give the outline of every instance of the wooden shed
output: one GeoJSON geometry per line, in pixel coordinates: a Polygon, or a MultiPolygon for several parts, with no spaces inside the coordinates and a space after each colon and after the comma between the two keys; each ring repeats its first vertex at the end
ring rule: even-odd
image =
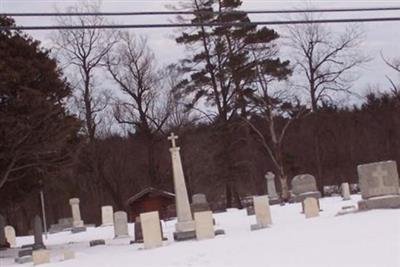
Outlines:
{"type": "Polygon", "coordinates": [[[158,211],[161,219],[166,220],[173,216],[170,211],[175,204],[175,194],[162,190],[157,189],[152,187],[148,187],[127,200],[128,211],[129,221],[134,222],[136,217],[141,213],[153,211],[158,211]]]}

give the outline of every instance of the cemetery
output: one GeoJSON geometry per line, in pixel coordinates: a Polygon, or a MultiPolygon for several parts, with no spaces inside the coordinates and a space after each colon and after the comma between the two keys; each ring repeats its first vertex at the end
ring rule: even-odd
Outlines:
{"type": "Polygon", "coordinates": [[[381,1],[374,7],[367,1],[169,0],[149,1],[81,0],[48,0],[32,1],[0,0],[0,267],[359,267],[400,267],[400,57],[399,52],[400,6],[393,6],[391,1],[381,1]]]}

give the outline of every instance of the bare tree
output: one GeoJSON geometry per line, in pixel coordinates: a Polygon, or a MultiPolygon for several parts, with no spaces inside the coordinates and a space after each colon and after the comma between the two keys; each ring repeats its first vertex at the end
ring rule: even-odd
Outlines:
{"type": "MultiPolygon", "coordinates": [[[[400,58],[398,58],[388,59],[384,57],[383,53],[381,53],[381,57],[387,66],[388,66],[393,70],[399,74],[400,74],[400,58]]],[[[399,95],[399,91],[398,87],[391,77],[387,75],[386,77],[392,87],[391,90],[393,94],[398,95],[399,95]]]]}
{"type": "MultiPolygon", "coordinates": [[[[103,59],[111,49],[115,43],[114,33],[103,29],[83,29],[69,30],[61,29],[55,37],[54,42],[58,51],[58,55],[67,67],[71,67],[70,72],[74,73],[78,73],[79,78],[76,87],[78,89],[77,100],[78,107],[85,121],[87,134],[92,143],[96,135],[96,127],[102,120],[96,115],[107,107],[107,97],[99,91],[99,83],[96,84],[97,79],[96,75],[103,59]]],[[[60,26],[73,25],[79,26],[92,25],[101,25],[107,22],[102,16],[91,16],[67,17],[61,16],[57,18],[57,22],[60,26]]],[[[100,4],[85,1],[79,5],[70,7],[67,11],[72,13],[85,12],[100,12],[100,4]]]]}
{"type": "Polygon", "coordinates": [[[360,47],[364,39],[364,35],[360,25],[350,25],[342,32],[337,32],[325,25],[313,23],[313,16],[309,14],[305,14],[303,18],[309,22],[309,24],[288,26],[289,34],[289,40],[288,44],[293,50],[293,55],[296,65],[306,82],[301,87],[306,90],[310,98],[312,110],[316,111],[320,102],[324,101],[331,100],[331,94],[340,92],[351,93],[351,84],[358,78],[355,72],[356,68],[359,67],[369,59],[360,52],[360,47]]]}
{"type": "Polygon", "coordinates": [[[144,138],[148,145],[149,176],[152,183],[157,182],[157,173],[155,159],[155,145],[157,141],[157,135],[162,132],[167,122],[170,112],[169,104],[170,96],[167,86],[161,83],[162,73],[157,68],[154,56],[148,47],[146,39],[142,38],[137,38],[128,32],[124,32],[120,34],[120,41],[113,51],[108,55],[106,63],[107,68],[112,77],[125,97],[117,101],[114,110],[114,114],[117,121],[121,124],[130,125],[135,134],[144,138]]]}

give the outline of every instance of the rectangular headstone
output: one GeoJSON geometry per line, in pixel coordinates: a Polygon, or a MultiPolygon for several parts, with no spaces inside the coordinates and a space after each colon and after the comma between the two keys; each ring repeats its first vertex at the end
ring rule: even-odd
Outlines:
{"type": "Polygon", "coordinates": [[[118,211],[114,213],[114,228],[115,236],[116,238],[121,237],[127,237],[129,236],[128,227],[128,220],[127,213],[123,211],[118,211]]]}
{"type": "Polygon", "coordinates": [[[359,180],[362,197],[363,199],[367,199],[373,197],[383,196],[388,195],[399,195],[399,178],[397,169],[397,165],[395,161],[387,161],[385,162],[379,162],[367,164],[359,165],[358,170],[359,180]]]}
{"type": "Polygon", "coordinates": [[[342,183],[341,188],[342,196],[343,200],[349,200],[351,199],[350,192],[350,187],[348,183],[342,183]]]}
{"type": "Polygon", "coordinates": [[[264,195],[265,196],[255,196],[253,200],[254,206],[254,210],[255,212],[257,225],[262,228],[268,227],[268,226],[272,224],[271,213],[270,211],[269,200],[268,196],[264,195]]]}
{"type": "Polygon", "coordinates": [[[101,207],[102,217],[102,226],[113,225],[114,222],[113,217],[113,207],[111,206],[103,206],[101,207]]]}
{"type": "Polygon", "coordinates": [[[40,250],[36,250],[32,252],[33,261],[34,265],[38,265],[48,263],[50,262],[50,252],[49,250],[41,249],[40,250]]]}
{"type": "Polygon", "coordinates": [[[75,252],[71,250],[64,250],[63,253],[63,260],[65,261],[70,260],[75,258],[75,252]]]}
{"type": "Polygon", "coordinates": [[[306,218],[310,218],[319,216],[319,208],[318,199],[310,197],[307,197],[303,202],[304,213],[305,213],[306,218]]]}
{"type": "Polygon", "coordinates": [[[215,237],[214,230],[212,212],[210,211],[204,211],[202,212],[198,212],[194,213],[194,217],[196,226],[196,236],[198,240],[207,239],[211,239],[215,237]]]}
{"type": "Polygon", "coordinates": [[[158,211],[153,211],[155,212],[140,213],[140,218],[142,229],[143,239],[144,243],[144,247],[145,249],[149,249],[158,247],[162,246],[162,236],[161,232],[160,221],[158,211]]]}

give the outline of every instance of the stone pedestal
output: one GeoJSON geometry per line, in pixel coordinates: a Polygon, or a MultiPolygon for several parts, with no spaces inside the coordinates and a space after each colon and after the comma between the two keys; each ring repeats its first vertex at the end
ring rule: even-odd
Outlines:
{"type": "Polygon", "coordinates": [[[77,198],[73,198],[69,200],[70,206],[71,204],[73,222],[73,227],[83,227],[84,225],[83,221],[81,219],[80,209],[79,206],[80,200],[77,198]]]}
{"type": "Polygon", "coordinates": [[[341,193],[343,200],[349,200],[351,199],[350,192],[350,187],[348,183],[342,183],[341,188],[341,193]]]}
{"type": "Polygon", "coordinates": [[[180,154],[180,148],[175,146],[175,140],[177,137],[172,134],[168,139],[172,140],[173,146],[170,150],[172,161],[173,175],[175,194],[176,207],[177,215],[177,222],[175,226],[176,231],[174,234],[174,239],[178,241],[183,240],[192,239],[196,237],[195,230],[195,223],[193,219],[190,207],[187,190],[185,182],[181,159],[180,154]]]}
{"type": "Polygon", "coordinates": [[[272,172],[268,172],[265,176],[265,178],[267,182],[267,189],[269,200],[269,201],[271,205],[277,204],[281,203],[280,198],[276,191],[275,180],[275,176],[272,172]]]}

